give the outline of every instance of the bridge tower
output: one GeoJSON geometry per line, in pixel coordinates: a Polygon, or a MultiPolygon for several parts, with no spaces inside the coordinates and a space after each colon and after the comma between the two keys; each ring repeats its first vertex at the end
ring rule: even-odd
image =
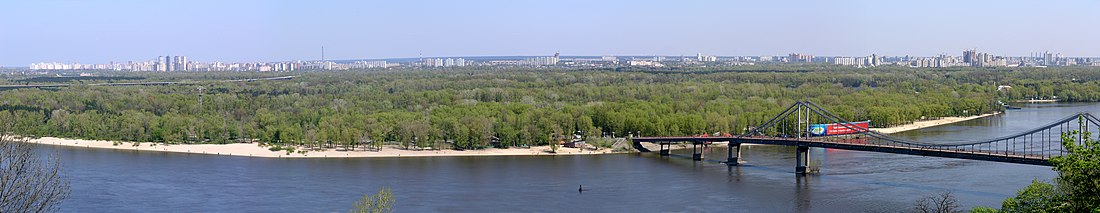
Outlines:
{"type": "Polygon", "coordinates": [[[203,86],[199,86],[198,88],[197,86],[198,94],[198,106],[197,108],[199,113],[201,113],[202,112],[203,96],[205,88],[203,86]]]}
{"type": "Polygon", "coordinates": [[[807,115],[808,116],[803,116],[804,111],[809,112],[807,111],[809,110],[804,110],[805,106],[804,104],[798,104],[797,107],[796,112],[797,116],[796,125],[796,130],[795,130],[797,135],[796,138],[801,139],[803,138],[803,134],[802,134],[804,129],[803,127],[804,119],[808,119],[810,117],[807,115]]]}
{"type": "MultiPolygon", "coordinates": [[[[806,139],[810,135],[806,135],[806,129],[809,128],[810,111],[805,104],[800,103],[796,105],[797,109],[796,114],[797,114],[796,127],[795,133],[797,134],[796,138],[800,141],[806,139]]],[[[806,175],[809,159],[809,148],[806,144],[799,143],[796,149],[796,164],[795,173],[799,175],[806,175]]]]}

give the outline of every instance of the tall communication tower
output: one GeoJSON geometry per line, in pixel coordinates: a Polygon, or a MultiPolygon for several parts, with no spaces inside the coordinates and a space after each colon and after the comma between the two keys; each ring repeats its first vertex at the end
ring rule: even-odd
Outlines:
{"type": "Polygon", "coordinates": [[[200,86],[197,88],[198,92],[198,110],[200,114],[202,111],[203,96],[205,88],[202,86],[200,86]]]}

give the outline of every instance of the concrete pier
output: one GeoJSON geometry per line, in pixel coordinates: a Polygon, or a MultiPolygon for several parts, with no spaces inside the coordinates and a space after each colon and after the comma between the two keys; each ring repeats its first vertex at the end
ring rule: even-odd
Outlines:
{"type": "Polygon", "coordinates": [[[728,144],[727,155],[727,160],[725,163],[728,165],[734,166],[735,165],[739,165],[739,160],[741,153],[741,143],[732,141],[731,140],[728,144]]]}
{"type": "Polygon", "coordinates": [[[693,143],[693,150],[692,159],[695,161],[702,161],[703,159],[703,148],[705,148],[705,145],[700,146],[702,145],[699,143],[693,143]]]}
{"type": "Polygon", "coordinates": [[[670,156],[671,143],[660,143],[660,148],[659,155],[662,156],[670,156]]]}
{"type": "Polygon", "coordinates": [[[808,153],[809,146],[799,145],[796,150],[796,161],[797,159],[796,166],[796,174],[803,175],[807,173],[807,168],[809,160],[809,151],[808,153]]]}

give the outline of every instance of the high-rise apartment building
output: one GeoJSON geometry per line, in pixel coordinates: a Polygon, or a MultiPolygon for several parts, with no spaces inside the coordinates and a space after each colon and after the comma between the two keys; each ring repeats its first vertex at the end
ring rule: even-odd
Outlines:
{"type": "Polygon", "coordinates": [[[176,71],[176,62],[178,59],[178,55],[177,58],[173,58],[172,56],[165,56],[166,60],[167,60],[166,63],[167,66],[166,71],[176,71]]]}
{"type": "Polygon", "coordinates": [[[965,50],[963,53],[963,62],[966,63],[970,63],[972,64],[977,62],[978,58],[976,50],[972,49],[968,50],[965,50]]]}
{"type": "Polygon", "coordinates": [[[794,63],[811,63],[814,57],[815,56],[807,54],[791,53],[788,58],[789,62],[794,63]]]}
{"type": "Polygon", "coordinates": [[[155,70],[158,71],[168,71],[167,64],[167,60],[165,56],[158,56],[158,58],[157,62],[155,66],[155,70]]]}
{"type": "Polygon", "coordinates": [[[702,55],[701,53],[697,53],[697,61],[700,62],[713,62],[717,61],[717,57],[716,56],[706,55],[702,55]]]}
{"type": "Polygon", "coordinates": [[[170,63],[170,70],[168,71],[186,71],[190,70],[186,56],[174,56],[170,58],[172,59],[170,63]]]}

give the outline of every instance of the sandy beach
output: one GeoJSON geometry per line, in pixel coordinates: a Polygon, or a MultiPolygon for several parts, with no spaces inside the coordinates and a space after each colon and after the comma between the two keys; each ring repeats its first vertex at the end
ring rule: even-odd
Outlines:
{"type": "Polygon", "coordinates": [[[907,131],[930,127],[948,124],[970,120],[981,118],[998,114],[1001,113],[988,113],[990,114],[985,114],[966,117],[946,117],[938,119],[933,120],[919,121],[909,124],[886,128],[870,128],[870,130],[886,134],[890,134],[907,131]]]}
{"type": "Polygon", "coordinates": [[[284,151],[271,151],[266,147],[261,147],[257,144],[240,143],[236,144],[204,144],[168,145],[149,143],[140,143],[135,147],[132,142],[123,142],[118,145],[111,141],[87,140],[46,137],[35,139],[30,139],[26,142],[51,145],[76,147],[110,149],[167,152],[217,155],[272,158],[354,158],[377,157],[420,157],[443,156],[517,156],[522,155],[527,156],[550,155],[583,155],[616,153],[609,149],[596,150],[559,147],[556,153],[550,153],[550,146],[540,146],[529,148],[491,149],[458,151],[454,150],[423,150],[419,151],[385,147],[382,151],[339,151],[332,149],[317,151],[309,151],[303,154],[297,152],[288,154],[284,151]]]}

